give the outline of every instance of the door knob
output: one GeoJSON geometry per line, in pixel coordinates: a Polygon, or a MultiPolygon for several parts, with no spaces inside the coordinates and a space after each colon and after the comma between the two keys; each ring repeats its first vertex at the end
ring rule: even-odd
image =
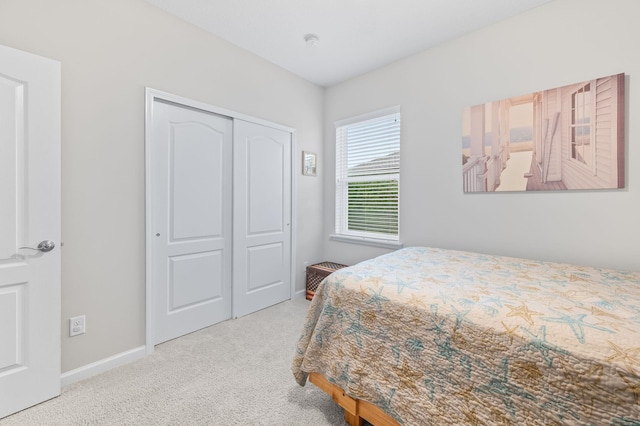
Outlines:
{"type": "Polygon", "coordinates": [[[53,241],[49,240],[44,240],[38,244],[37,248],[27,247],[21,247],[18,249],[27,249],[39,251],[43,252],[47,252],[51,251],[55,248],[55,244],[53,241]]]}

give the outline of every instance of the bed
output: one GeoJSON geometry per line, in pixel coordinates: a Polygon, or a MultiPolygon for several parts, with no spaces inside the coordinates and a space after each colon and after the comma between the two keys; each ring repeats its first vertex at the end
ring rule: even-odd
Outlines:
{"type": "Polygon", "coordinates": [[[332,273],[319,286],[310,305],[292,364],[293,377],[303,387],[308,379],[330,394],[345,410],[345,420],[352,425],[361,425],[364,418],[373,424],[438,425],[550,425],[559,424],[640,425],[640,272],[629,272],[425,247],[410,247],[332,273]]]}

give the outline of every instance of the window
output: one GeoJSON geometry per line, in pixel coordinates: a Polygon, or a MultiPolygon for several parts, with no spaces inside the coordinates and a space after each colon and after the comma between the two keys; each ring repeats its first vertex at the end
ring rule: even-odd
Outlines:
{"type": "Polygon", "coordinates": [[[336,235],[364,240],[371,239],[398,242],[399,236],[400,124],[400,111],[398,106],[385,110],[341,121],[336,124],[336,235]]]}
{"type": "Polygon", "coordinates": [[[591,94],[590,90],[591,84],[586,84],[571,95],[571,126],[570,124],[571,158],[587,165],[592,165],[591,132],[591,94]]]}

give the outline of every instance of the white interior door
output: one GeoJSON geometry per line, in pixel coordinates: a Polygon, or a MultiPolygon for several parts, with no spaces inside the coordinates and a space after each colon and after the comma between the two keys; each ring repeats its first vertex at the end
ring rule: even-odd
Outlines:
{"type": "MultiPolygon", "coordinates": [[[[0,418],[59,395],[60,391],[60,352],[61,330],[60,311],[61,259],[59,246],[60,236],[60,66],[58,62],[6,47],[0,45],[0,418]],[[19,247],[37,247],[40,241],[50,240],[56,246],[49,251],[23,249],[19,247]]],[[[47,250],[52,244],[42,244],[43,250],[47,250]]]]}
{"type": "Polygon", "coordinates": [[[234,316],[239,317],[289,299],[291,295],[291,155],[292,136],[289,132],[237,119],[234,122],[234,288],[234,316]]]}
{"type": "Polygon", "coordinates": [[[153,104],[153,118],[149,165],[151,177],[151,239],[152,243],[151,270],[154,293],[155,344],[163,342],[231,318],[232,218],[232,120],[212,113],[182,105],[155,100],[153,104]]]}

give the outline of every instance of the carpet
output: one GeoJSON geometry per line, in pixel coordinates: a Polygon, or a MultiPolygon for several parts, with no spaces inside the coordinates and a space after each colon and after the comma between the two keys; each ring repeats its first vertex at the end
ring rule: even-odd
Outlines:
{"type": "Polygon", "coordinates": [[[334,403],[329,396],[311,384],[301,387],[296,384],[290,369],[296,343],[300,335],[309,302],[303,299],[294,299],[237,319],[226,321],[157,346],[153,354],[94,377],[66,386],[59,397],[0,420],[0,426],[25,425],[61,426],[66,425],[281,425],[344,425],[343,410],[334,403]]]}

